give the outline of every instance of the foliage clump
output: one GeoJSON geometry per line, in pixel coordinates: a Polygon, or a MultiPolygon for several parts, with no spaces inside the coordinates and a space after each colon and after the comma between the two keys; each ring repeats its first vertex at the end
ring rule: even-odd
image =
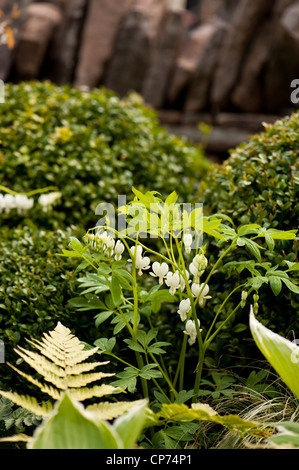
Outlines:
{"type": "MultiPolygon", "coordinates": [[[[231,218],[237,227],[244,224],[260,224],[271,229],[290,230],[298,229],[299,207],[298,203],[299,167],[298,155],[299,143],[299,112],[278,121],[273,125],[265,124],[265,131],[250,138],[249,142],[243,143],[233,150],[227,161],[221,166],[214,166],[201,186],[200,200],[207,214],[220,213],[231,218]]],[[[282,295],[276,298],[261,289],[259,293],[260,308],[258,314],[263,323],[289,339],[293,338],[294,331],[298,331],[298,299],[295,293],[283,288],[282,295]]],[[[215,345],[215,356],[224,365],[229,356],[239,357],[254,357],[247,319],[247,311],[238,316],[238,332],[229,325],[224,334],[219,336],[215,345]]],[[[297,241],[276,240],[275,244],[262,252],[262,262],[270,262],[275,265],[298,262],[297,241]]],[[[232,273],[228,276],[221,267],[210,289],[218,293],[220,286],[229,293],[242,279],[242,269],[241,264],[238,277],[232,273]]],[[[246,253],[238,252],[238,259],[231,253],[226,261],[237,262],[246,261],[246,253]]],[[[219,295],[215,303],[222,303],[219,295]]],[[[214,251],[211,244],[210,251],[214,251]]]]}
{"type": "MultiPolygon", "coordinates": [[[[12,348],[26,337],[37,338],[45,331],[55,327],[57,321],[63,321],[66,326],[82,331],[93,334],[93,326],[84,312],[80,316],[72,315],[72,308],[68,305],[68,301],[76,292],[75,286],[76,282],[73,274],[74,268],[72,260],[60,257],[61,249],[68,244],[68,232],[57,231],[35,230],[28,227],[21,229],[9,229],[3,226],[0,230],[1,247],[0,258],[0,337],[5,344],[6,361],[10,361],[12,357],[12,348]]],[[[4,385],[15,384],[15,379],[7,368],[0,364],[0,388],[4,385]]],[[[83,341],[90,338],[84,334],[83,341]]]]}
{"type": "MultiPolygon", "coordinates": [[[[46,228],[61,228],[80,223],[86,229],[97,222],[95,211],[97,205],[106,201],[117,205],[119,195],[128,194],[132,186],[142,189],[156,190],[164,194],[179,188],[181,197],[186,201],[194,191],[196,176],[204,174],[208,166],[200,148],[191,145],[184,140],[171,135],[160,126],[156,113],[144,106],[139,96],[134,95],[121,99],[111,92],[104,89],[96,89],[90,92],[84,92],[67,86],[59,87],[47,82],[25,82],[17,85],[7,84],[6,89],[6,99],[1,109],[0,124],[0,178],[1,184],[9,189],[22,194],[38,189],[55,186],[61,193],[61,200],[56,204],[51,213],[32,210],[28,216],[33,221],[46,228]]],[[[1,214],[7,224],[16,224],[11,215],[1,214]]]]}
{"type": "Polygon", "coordinates": [[[292,116],[279,120],[273,125],[265,124],[265,132],[251,137],[248,143],[243,143],[231,152],[229,159],[221,166],[217,166],[212,169],[207,177],[203,193],[201,197],[206,210],[210,214],[217,212],[229,215],[237,225],[255,223],[278,228],[282,230],[290,230],[298,227],[299,209],[298,202],[299,168],[298,154],[299,146],[299,113],[294,113],[292,116]]]}

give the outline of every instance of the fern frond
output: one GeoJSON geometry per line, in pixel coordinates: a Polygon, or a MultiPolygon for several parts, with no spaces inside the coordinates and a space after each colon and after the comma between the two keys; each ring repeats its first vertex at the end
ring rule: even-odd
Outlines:
{"type": "Polygon", "coordinates": [[[36,340],[28,340],[27,338],[27,342],[37,349],[46,357],[52,361],[57,365],[61,367],[65,367],[65,352],[61,349],[60,345],[59,347],[54,345],[47,341],[46,336],[44,334],[43,343],[40,342],[36,340]]]}
{"type": "Polygon", "coordinates": [[[0,395],[10,400],[17,405],[22,407],[32,412],[38,416],[47,416],[53,408],[52,404],[49,402],[43,402],[40,406],[37,401],[34,397],[20,395],[14,392],[10,392],[0,391],[0,395]]]}
{"type": "Polygon", "coordinates": [[[24,349],[24,348],[19,347],[14,350],[18,353],[18,355],[24,359],[24,361],[42,375],[46,373],[53,373],[60,377],[65,377],[65,371],[57,365],[51,362],[44,357],[37,353],[30,351],[24,349]]]}
{"type": "Polygon", "coordinates": [[[100,380],[107,377],[111,377],[115,375],[114,373],[104,373],[100,372],[98,373],[84,374],[72,376],[68,376],[67,379],[67,383],[68,387],[74,388],[83,387],[97,380],[100,380]]]}
{"type": "Polygon", "coordinates": [[[66,369],[66,373],[69,375],[73,374],[74,375],[80,374],[86,372],[88,372],[96,368],[97,367],[106,365],[110,363],[110,361],[104,361],[106,362],[101,362],[87,363],[77,364],[73,366],[67,366],[66,369]]]}
{"type": "Polygon", "coordinates": [[[98,404],[91,405],[86,408],[86,410],[95,413],[98,419],[103,420],[110,420],[118,417],[128,411],[133,407],[145,401],[143,400],[137,400],[130,402],[118,402],[114,403],[106,402],[102,402],[98,404]]]}
{"type": "Polygon", "coordinates": [[[116,391],[117,391],[121,390],[117,388],[109,385],[104,384],[104,385],[99,386],[95,386],[91,388],[89,388],[73,389],[69,390],[69,395],[76,400],[81,402],[82,401],[95,397],[102,397],[106,395],[109,395],[116,391]]]}
{"type": "Polygon", "coordinates": [[[65,364],[66,368],[67,366],[71,367],[82,362],[83,362],[98,351],[98,347],[96,347],[89,350],[79,351],[71,351],[67,352],[65,364]]]}
{"type": "Polygon", "coordinates": [[[62,398],[63,393],[64,392],[60,391],[52,386],[50,386],[46,384],[45,383],[41,389],[41,391],[45,393],[55,400],[60,400],[61,396],[62,398]]]}
{"type": "Polygon", "coordinates": [[[36,379],[35,379],[30,375],[25,373],[9,363],[7,363],[8,365],[20,375],[25,378],[30,382],[36,386],[41,389],[43,388],[43,384],[36,379]]]}
{"type": "Polygon", "coordinates": [[[96,367],[109,364],[109,361],[102,362],[86,363],[84,361],[99,350],[96,348],[86,350],[84,345],[73,335],[69,329],[65,327],[59,322],[54,330],[44,334],[40,341],[35,339],[27,341],[30,345],[38,349],[38,353],[18,346],[15,350],[19,356],[39,374],[43,377],[44,382],[11,366],[19,374],[35,385],[43,392],[55,400],[60,400],[63,392],[69,391],[78,401],[96,397],[101,397],[109,394],[119,389],[112,386],[104,385],[86,388],[87,385],[108,377],[114,376],[114,373],[92,372],[96,367]]]}
{"type": "Polygon", "coordinates": [[[7,437],[0,438],[0,442],[30,442],[32,439],[32,437],[24,434],[17,434],[19,435],[15,435],[7,437]]]}
{"type": "Polygon", "coordinates": [[[61,367],[71,366],[83,362],[98,351],[98,346],[89,350],[84,350],[84,345],[80,342],[78,338],[71,334],[71,331],[59,322],[54,330],[44,334],[42,341],[34,340],[28,340],[29,343],[35,347],[45,356],[61,367]]]}

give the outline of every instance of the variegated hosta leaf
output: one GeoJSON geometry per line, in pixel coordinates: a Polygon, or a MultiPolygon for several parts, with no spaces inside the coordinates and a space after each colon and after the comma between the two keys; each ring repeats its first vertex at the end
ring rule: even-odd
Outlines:
{"type": "Polygon", "coordinates": [[[252,307],[251,306],[250,319],[250,327],[252,335],[259,349],[297,398],[299,398],[299,383],[298,379],[299,373],[299,350],[298,346],[285,338],[273,332],[264,326],[255,318],[252,307]]]}
{"type": "Polygon", "coordinates": [[[143,403],[143,400],[137,400],[130,402],[117,402],[115,403],[103,402],[89,406],[85,409],[88,411],[92,411],[99,419],[104,420],[108,420],[116,418],[120,416],[135,406],[143,403]]]}
{"type": "Polygon", "coordinates": [[[242,436],[247,433],[248,434],[260,437],[265,437],[269,435],[264,431],[258,423],[241,419],[238,415],[229,415],[221,416],[209,406],[204,404],[193,404],[191,408],[184,404],[163,404],[161,410],[157,413],[148,413],[148,425],[161,425],[170,420],[178,422],[190,422],[196,420],[204,420],[216,423],[228,428],[231,432],[236,433],[242,436]]]}
{"type": "Polygon", "coordinates": [[[47,416],[50,411],[54,408],[50,402],[44,402],[40,405],[34,397],[20,395],[16,393],[12,392],[0,391],[0,395],[10,400],[17,405],[22,407],[32,412],[38,416],[47,416]]]}

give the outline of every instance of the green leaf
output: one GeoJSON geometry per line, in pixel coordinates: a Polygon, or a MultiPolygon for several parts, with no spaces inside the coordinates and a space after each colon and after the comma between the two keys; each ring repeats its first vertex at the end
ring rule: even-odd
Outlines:
{"type": "Polygon", "coordinates": [[[94,317],[95,319],[95,326],[98,327],[111,316],[114,312],[115,311],[108,310],[106,311],[104,311],[98,314],[94,317]]]}
{"type": "Polygon", "coordinates": [[[258,229],[262,228],[261,227],[260,225],[256,224],[246,224],[248,225],[241,226],[238,230],[238,235],[241,236],[248,235],[246,234],[253,233],[258,233],[258,229]]]}
{"type": "Polygon", "coordinates": [[[279,231],[281,230],[274,229],[270,229],[266,231],[273,239],[282,240],[291,240],[295,238],[296,238],[296,236],[297,230],[279,231]]]}
{"type": "Polygon", "coordinates": [[[224,241],[227,239],[220,232],[219,227],[221,224],[221,219],[213,218],[210,220],[206,219],[208,218],[203,218],[203,232],[212,236],[217,239],[219,239],[224,241]]]}
{"type": "Polygon", "coordinates": [[[299,269],[299,263],[292,263],[287,271],[298,271],[299,269]]]}
{"type": "Polygon", "coordinates": [[[282,279],[282,280],[286,285],[288,288],[288,289],[297,294],[299,294],[299,287],[294,284],[294,283],[287,279],[282,279]]]}
{"type": "Polygon", "coordinates": [[[174,191],[166,198],[165,203],[166,205],[171,206],[173,204],[175,204],[178,198],[178,196],[176,192],[174,191]]]}
{"type": "Polygon", "coordinates": [[[255,318],[252,307],[251,306],[250,317],[250,329],[255,342],[262,353],[294,394],[299,398],[299,384],[298,380],[299,370],[299,349],[297,345],[270,330],[264,326],[255,318]]]}
{"type": "Polygon", "coordinates": [[[154,343],[148,347],[148,353],[157,354],[164,354],[167,352],[163,349],[160,348],[162,347],[171,345],[171,343],[165,342],[158,342],[154,343]]]}
{"type": "Polygon", "coordinates": [[[113,273],[112,277],[113,277],[118,280],[118,281],[122,288],[123,288],[127,290],[132,290],[132,285],[134,282],[134,281],[131,275],[124,270],[114,270],[113,273]],[[131,281],[131,284],[127,281],[131,281]],[[125,275],[122,274],[125,273],[125,275]]]}
{"type": "Polygon", "coordinates": [[[111,292],[113,301],[115,305],[119,305],[121,301],[122,290],[120,284],[118,277],[116,276],[114,272],[113,273],[111,279],[111,292]]]}
{"type": "Polygon", "coordinates": [[[247,280],[246,286],[252,286],[255,290],[259,290],[262,285],[269,282],[269,278],[262,276],[254,276],[256,277],[252,278],[248,281],[247,280]]]}
{"type": "Polygon", "coordinates": [[[240,246],[245,246],[245,240],[246,239],[242,238],[239,237],[236,242],[237,242],[237,245],[240,246]]]}
{"type": "Polygon", "coordinates": [[[281,448],[287,448],[290,446],[293,448],[299,448],[299,423],[295,422],[285,422],[277,424],[276,427],[279,432],[267,440],[268,442],[272,443],[281,448]]]}
{"type": "Polygon", "coordinates": [[[275,246],[275,242],[273,238],[267,233],[265,233],[265,240],[270,251],[272,252],[274,250],[275,246]]]}
{"type": "Polygon", "coordinates": [[[135,351],[144,353],[145,351],[143,347],[137,342],[130,339],[125,339],[124,341],[127,345],[128,343],[129,348],[135,351]]]}
{"type": "Polygon", "coordinates": [[[271,276],[269,277],[270,283],[270,285],[273,292],[275,296],[279,295],[281,291],[282,287],[282,283],[280,278],[276,276],[271,276]]]}
{"type": "Polygon", "coordinates": [[[95,341],[94,344],[96,346],[99,348],[100,352],[104,352],[106,351],[111,353],[116,343],[116,339],[117,338],[113,337],[109,339],[107,338],[100,338],[95,341]]]}
{"type": "Polygon", "coordinates": [[[126,413],[120,417],[116,419],[113,426],[118,435],[122,439],[124,449],[132,449],[135,445],[143,429],[145,423],[147,408],[147,400],[143,400],[143,401],[131,409],[126,413]]]}
{"type": "Polygon", "coordinates": [[[227,415],[221,416],[207,404],[197,403],[192,405],[192,409],[183,404],[174,403],[172,404],[162,404],[161,410],[155,414],[148,417],[149,421],[149,424],[156,425],[166,425],[169,421],[182,422],[191,422],[197,420],[202,420],[220,424],[224,426],[234,433],[238,433],[241,437],[246,433],[257,436],[264,436],[265,432],[260,425],[254,422],[242,419],[237,415],[227,415]]]}
{"type": "Polygon", "coordinates": [[[86,294],[86,298],[82,297],[77,297],[70,299],[68,303],[74,307],[79,311],[96,310],[105,308],[105,304],[94,295],[90,294],[86,294]]]}
{"type": "Polygon", "coordinates": [[[111,273],[111,269],[108,265],[104,263],[100,263],[98,267],[97,272],[100,275],[109,275],[111,273]]]}
{"type": "Polygon", "coordinates": [[[261,248],[258,244],[251,240],[246,238],[244,238],[245,243],[246,245],[250,251],[255,257],[258,261],[259,262],[261,262],[261,258],[260,249],[261,248]]]}
{"type": "Polygon", "coordinates": [[[142,368],[139,373],[140,377],[144,378],[145,379],[158,378],[163,376],[159,370],[155,370],[157,366],[157,364],[153,364],[155,363],[146,365],[143,367],[142,368]]]}

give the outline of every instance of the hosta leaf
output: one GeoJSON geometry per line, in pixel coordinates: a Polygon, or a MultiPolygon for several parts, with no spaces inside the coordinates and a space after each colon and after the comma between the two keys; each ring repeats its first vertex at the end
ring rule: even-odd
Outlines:
{"type": "Polygon", "coordinates": [[[279,448],[299,448],[299,423],[295,422],[284,422],[280,423],[276,426],[278,433],[269,438],[268,441],[276,447],[279,448]]]}
{"type": "Polygon", "coordinates": [[[270,330],[264,326],[255,318],[252,307],[251,306],[250,319],[250,329],[255,342],[262,353],[294,394],[299,398],[299,384],[298,380],[299,370],[299,349],[297,345],[270,330]]]}
{"type": "Polygon", "coordinates": [[[56,406],[50,417],[34,432],[33,439],[27,447],[31,449],[115,449],[123,447],[122,441],[118,436],[113,427],[104,421],[99,421],[91,413],[86,411],[81,404],[76,402],[72,397],[65,395],[61,401],[56,406]]]}
{"type": "Polygon", "coordinates": [[[123,415],[115,420],[114,427],[116,431],[122,440],[124,445],[124,449],[132,449],[134,446],[144,426],[145,421],[146,417],[147,405],[147,400],[139,400],[141,401],[123,415]]]}

